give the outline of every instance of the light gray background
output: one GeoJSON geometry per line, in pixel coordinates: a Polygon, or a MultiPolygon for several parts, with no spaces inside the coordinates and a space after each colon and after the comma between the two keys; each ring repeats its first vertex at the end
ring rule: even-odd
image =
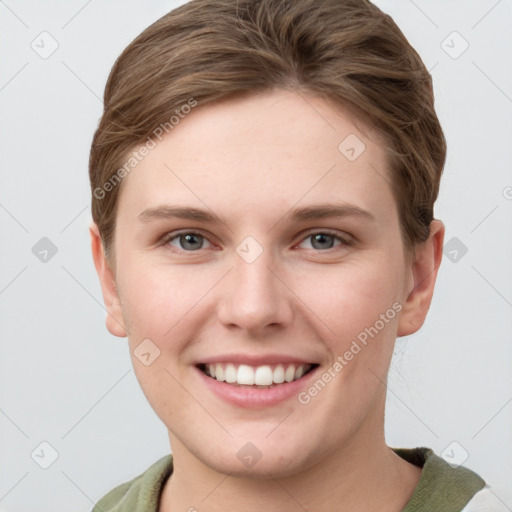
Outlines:
{"type": "MultiPolygon", "coordinates": [[[[183,1],[0,1],[1,74],[0,79],[1,158],[0,209],[1,228],[0,307],[2,322],[0,369],[0,510],[9,511],[89,510],[100,497],[117,485],[137,475],[170,450],[165,428],[145,400],[132,370],[126,340],[112,337],[105,328],[103,302],[89,246],[90,196],[87,169],[90,142],[102,110],[103,89],[113,62],[125,46],[151,23],[183,1]],[[43,237],[48,237],[59,251],[44,264],[31,249],[43,237]],[[32,41],[48,50],[52,44],[45,31],[58,42],[58,49],[45,60],[31,48],[32,41]],[[51,462],[51,449],[41,442],[47,441],[59,455],[47,470],[39,465],[51,462]]],[[[429,316],[419,334],[397,340],[397,352],[390,372],[386,428],[389,446],[427,446],[453,460],[467,458],[464,464],[498,487],[512,482],[512,89],[512,0],[381,0],[376,3],[392,15],[433,73],[438,111],[449,144],[448,159],[435,212],[448,228],[445,241],[467,246],[467,253],[448,254],[456,245],[446,250],[429,316]]],[[[499,496],[512,509],[512,500],[499,496]]]]}

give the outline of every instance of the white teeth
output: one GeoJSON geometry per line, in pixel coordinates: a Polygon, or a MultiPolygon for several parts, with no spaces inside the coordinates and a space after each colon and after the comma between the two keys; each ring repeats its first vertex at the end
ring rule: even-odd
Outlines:
{"type": "Polygon", "coordinates": [[[277,384],[283,383],[285,379],[285,374],[284,369],[282,365],[278,365],[274,370],[273,375],[273,382],[277,384]]]}
{"type": "Polygon", "coordinates": [[[250,385],[255,385],[254,376],[254,372],[253,368],[247,365],[240,365],[238,369],[236,382],[239,384],[250,385]]]}
{"type": "Polygon", "coordinates": [[[286,382],[290,382],[294,380],[295,372],[295,368],[293,365],[289,365],[285,373],[285,378],[286,382]]]}
{"type": "Polygon", "coordinates": [[[246,385],[250,385],[260,387],[269,387],[286,382],[291,382],[300,378],[311,368],[311,364],[303,364],[299,365],[291,364],[278,364],[273,368],[269,365],[265,365],[254,367],[243,364],[237,366],[232,363],[207,364],[204,371],[210,376],[221,382],[224,381],[231,384],[246,385]]]}
{"type": "Polygon", "coordinates": [[[231,383],[235,383],[237,380],[237,372],[236,367],[232,364],[227,364],[225,374],[225,378],[226,382],[231,383]]]}
{"type": "Polygon", "coordinates": [[[215,376],[218,381],[223,381],[225,380],[224,373],[224,369],[223,365],[219,364],[216,364],[215,369],[215,376]]]}
{"type": "Polygon", "coordinates": [[[270,366],[261,366],[256,368],[254,380],[254,383],[258,385],[272,385],[273,381],[273,373],[270,366]]]}

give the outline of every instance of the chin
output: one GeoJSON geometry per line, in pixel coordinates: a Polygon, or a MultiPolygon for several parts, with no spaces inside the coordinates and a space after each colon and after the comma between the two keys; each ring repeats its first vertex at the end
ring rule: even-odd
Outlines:
{"type": "Polygon", "coordinates": [[[243,441],[234,440],[219,447],[205,457],[198,453],[202,462],[216,471],[235,477],[262,480],[288,477],[307,469],[307,455],[305,446],[312,446],[305,441],[298,444],[303,448],[296,448],[291,444],[286,445],[272,442],[264,438],[252,442],[246,440],[250,437],[245,435],[243,441]]]}
{"type": "Polygon", "coordinates": [[[224,474],[228,474],[232,477],[243,478],[248,478],[256,480],[269,480],[277,478],[284,478],[289,477],[303,470],[298,461],[294,459],[291,466],[285,464],[281,456],[275,456],[270,460],[264,456],[253,465],[243,463],[237,460],[231,459],[227,461],[222,461],[219,463],[218,459],[207,464],[216,471],[224,474]]]}

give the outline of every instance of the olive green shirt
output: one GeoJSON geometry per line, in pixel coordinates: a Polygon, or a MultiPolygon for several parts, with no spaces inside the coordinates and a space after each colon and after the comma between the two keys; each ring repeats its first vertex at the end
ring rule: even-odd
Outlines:
{"type": "MultiPolygon", "coordinates": [[[[470,501],[485,485],[485,481],[476,473],[462,466],[453,467],[442,458],[434,454],[433,450],[425,447],[408,449],[404,448],[392,448],[395,453],[412,464],[422,468],[421,477],[409,501],[402,512],[465,512],[465,507],[470,501]]],[[[159,501],[165,482],[172,472],[173,468],[172,454],[168,454],[154,463],[143,473],[131,480],[116,487],[98,501],[92,512],[158,512],[159,501]]],[[[478,507],[470,510],[485,510],[478,507]]]]}

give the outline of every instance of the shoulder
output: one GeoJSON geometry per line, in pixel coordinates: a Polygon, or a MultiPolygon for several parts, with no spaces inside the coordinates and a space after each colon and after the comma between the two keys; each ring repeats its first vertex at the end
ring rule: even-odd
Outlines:
{"type": "Polygon", "coordinates": [[[486,482],[478,474],[466,467],[449,463],[443,458],[435,454],[432,449],[424,447],[416,448],[392,448],[395,453],[414,465],[422,468],[421,477],[408,503],[403,512],[411,512],[433,510],[446,510],[472,512],[465,509],[469,502],[486,486],[486,482]]]}
{"type": "Polygon", "coordinates": [[[155,462],[146,470],[134,478],[117,486],[101,498],[96,504],[92,512],[124,512],[133,511],[156,512],[159,497],[164,483],[167,478],[172,472],[172,455],[168,454],[155,462]]]}

